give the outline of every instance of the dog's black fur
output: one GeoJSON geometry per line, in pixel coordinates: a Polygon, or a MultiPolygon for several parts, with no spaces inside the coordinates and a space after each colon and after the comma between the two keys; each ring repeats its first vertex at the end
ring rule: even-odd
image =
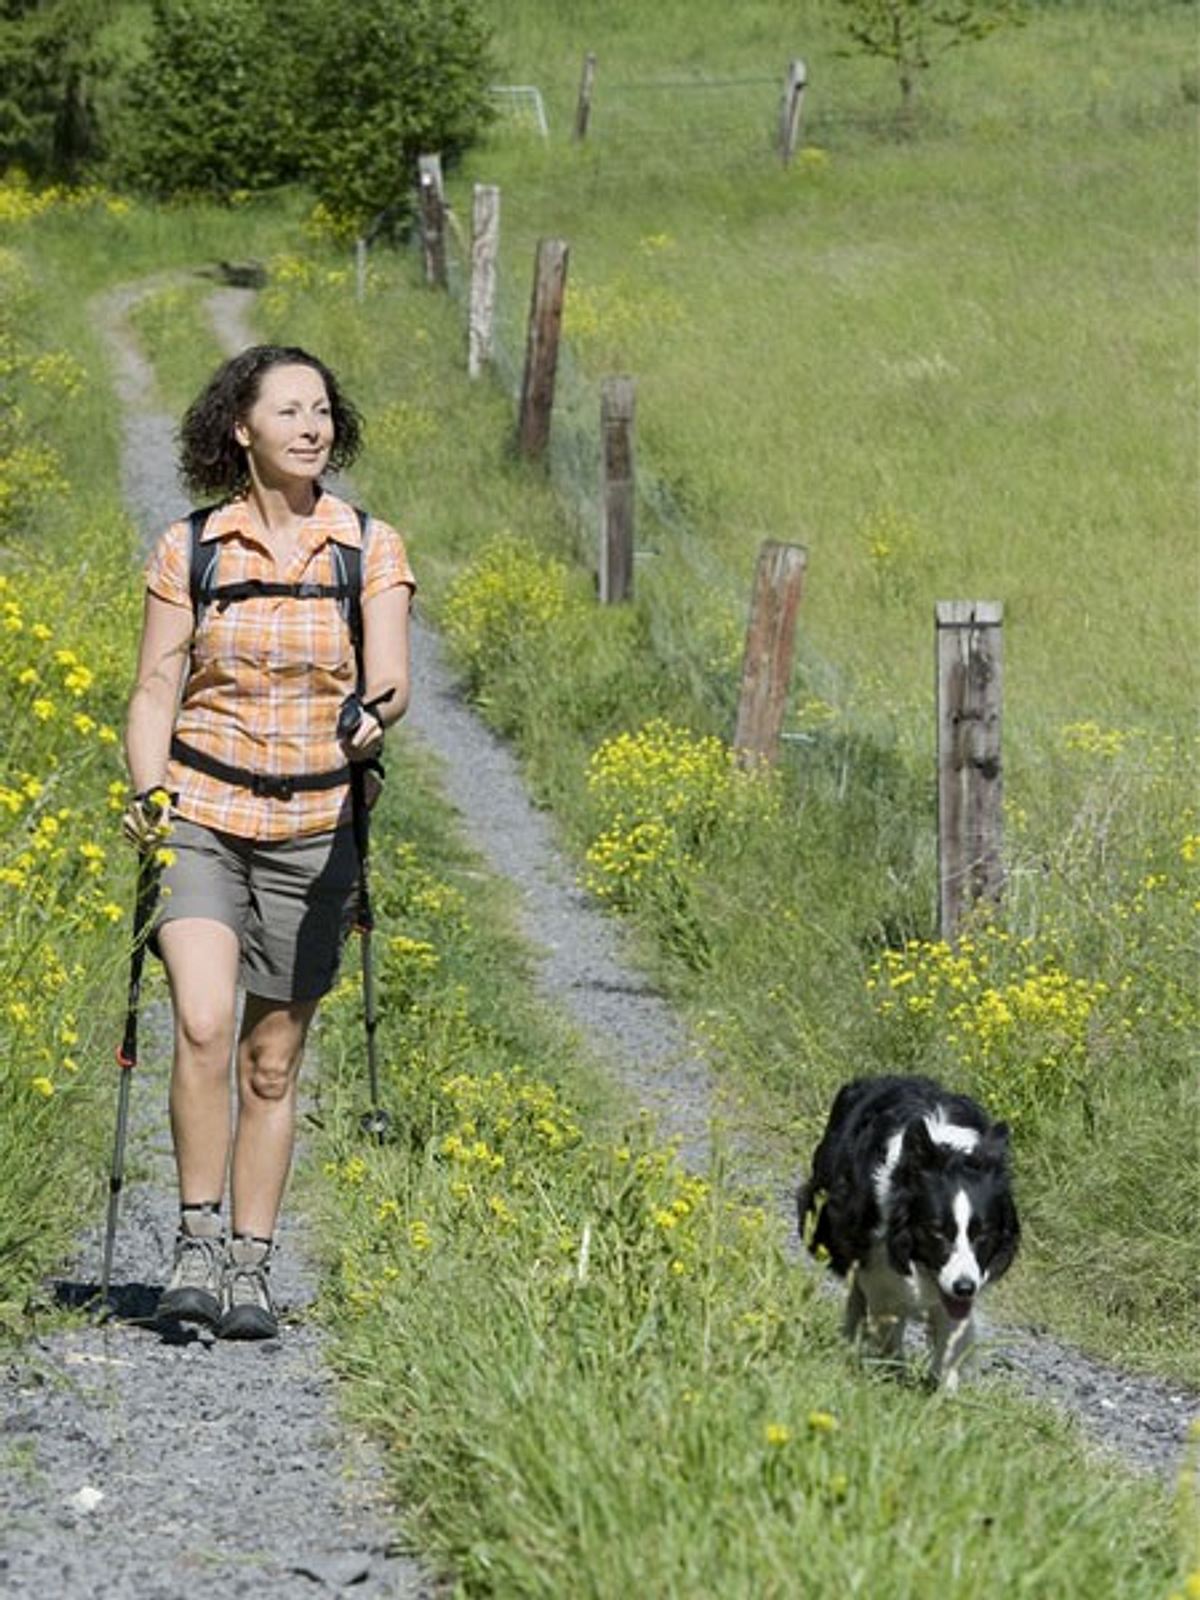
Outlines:
{"type": "Polygon", "coordinates": [[[1008,1127],[992,1121],[977,1103],[922,1076],[888,1076],[851,1080],[837,1094],[823,1136],[814,1152],[811,1175],[798,1192],[799,1229],[812,1253],[851,1283],[846,1313],[846,1334],[856,1336],[865,1317],[869,1336],[880,1354],[900,1358],[905,1321],[913,1316],[928,1322],[934,1338],[934,1377],[954,1387],[958,1366],[973,1338],[972,1314],[978,1293],[1009,1269],[1018,1247],[1020,1228],[1010,1184],[1008,1127]]]}

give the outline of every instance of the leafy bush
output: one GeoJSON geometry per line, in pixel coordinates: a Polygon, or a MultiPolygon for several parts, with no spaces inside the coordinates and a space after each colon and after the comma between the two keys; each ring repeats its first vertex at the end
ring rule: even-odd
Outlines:
{"type": "Polygon", "coordinates": [[[427,149],[453,159],[477,133],[487,117],[485,36],[472,0],[437,6],[429,0],[362,0],[352,8],[332,8],[315,0],[296,0],[282,35],[272,11],[253,0],[154,0],[147,56],[128,73],[114,160],[125,180],[160,197],[202,193],[224,198],[293,181],[311,181],[327,221],[342,232],[360,232],[377,213],[407,214],[416,156],[427,149]]]}
{"type": "Polygon", "coordinates": [[[113,161],[125,180],[153,195],[206,194],[227,198],[239,189],[262,189],[299,174],[290,133],[289,55],[277,43],[277,27],[268,10],[251,0],[154,0],[147,56],[129,73],[113,161]]]}
{"type": "Polygon", "coordinates": [[[99,133],[91,90],[98,68],[94,41],[106,8],[94,0],[7,0],[0,24],[0,167],[14,165],[38,178],[75,178],[84,164],[99,153],[99,133]]]}
{"type": "Polygon", "coordinates": [[[417,156],[436,151],[451,163],[474,140],[489,118],[487,37],[474,0],[360,0],[351,8],[331,9],[319,1],[307,9],[314,44],[298,67],[302,98],[296,119],[303,130],[306,174],[327,214],[347,233],[361,232],[372,218],[387,211],[397,220],[409,212],[417,156]]]}

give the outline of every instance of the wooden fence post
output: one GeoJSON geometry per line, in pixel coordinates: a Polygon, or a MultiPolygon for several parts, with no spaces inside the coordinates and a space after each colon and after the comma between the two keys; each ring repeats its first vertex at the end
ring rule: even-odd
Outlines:
{"type": "Polygon", "coordinates": [[[419,214],[426,283],[430,286],[443,288],[447,287],[447,273],[445,235],[445,206],[440,157],[436,154],[419,156],[419,214]]]}
{"type": "Polygon", "coordinates": [[[783,92],[780,117],[780,151],[782,162],[785,167],[792,163],[797,145],[805,92],[807,85],[807,70],[803,60],[795,59],[789,63],[783,92]]]}
{"type": "Polygon", "coordinates": [[[573,136],[575,141],[581,141],[586,137],[590,118],[596,66],[596,55],[588,51],[584,58],[576,112],[573,136]]]}
{"type": "Polygon", "coordinates": [[[767,540],[761,547],[756,568],[743,659],[741,685],[733,743],[736,756],[744,765],[756,760],[773,763],[777,758],[794,651],[795,629],[807,565],[806,547],[767,540]]]}
{"type": "Polygon", "coordinates": [[[471,256],[471,274],[468,329],[468,373],[471,378],[477,378],[492,358],[493,346],[499,225],[500,192],[497,186],[476,184],[473,193],[471,256]]]}
{"type": "Polygon", "coordinates": [[[601,396],[602,473],[602,521],[598,592],[601,604],[619,603],[631,599],[633,592],[633,551],[635,507],[634,436],[635,383],[632,378],[615,376],[603,380],[601,396]]]}
{"type": "Polygon", "coordinates": [[[951,942],[957,935],[965,911],[982,897],[998,901],[1003,889],[1003,796],[1001,750],[1003,666],[1001,602],[938,602],[936,606],[936,669],[937,673],[939,922],[941,937],[951,942]]]}
{"type": "Polygon", "coordinates": [[[541,457],[548,447],[568,258],[568,245],[564,240],[542,239],[537,248],[532,299],[527,333],[526,354],[520,401],[517,442],[518,454],[530,459],[541,457]]]}

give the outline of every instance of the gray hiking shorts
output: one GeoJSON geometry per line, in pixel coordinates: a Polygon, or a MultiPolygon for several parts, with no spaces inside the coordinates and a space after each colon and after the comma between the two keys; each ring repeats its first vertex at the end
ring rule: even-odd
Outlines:
{"type": "Polygon", "coordinates": [[[164,870],[155,932],[169,922],[192,918],[215,920],[235,930],[241,943],[240,980],[247,993],[280,1003],[319,1000],[334,984],[345,939],[352,925],[357,901],[358,858],[350,826],[292,840],[258,841],[233,836],[176,817],[168,844],[174,858],[164,870]]]}

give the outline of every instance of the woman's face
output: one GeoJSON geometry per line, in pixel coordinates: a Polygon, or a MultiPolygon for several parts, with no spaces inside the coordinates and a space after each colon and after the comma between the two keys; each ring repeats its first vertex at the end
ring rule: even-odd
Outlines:
{"type": "Polygon", "coordinates": [[[258,395],[243,419],[234,426],[235,439],[247,451],[252,478],[270,488],[315,481],[325,469],[335,437],[331,403],[321,373],[308,365],[292,364],[270,367],[261,377],[258,395]]]}

